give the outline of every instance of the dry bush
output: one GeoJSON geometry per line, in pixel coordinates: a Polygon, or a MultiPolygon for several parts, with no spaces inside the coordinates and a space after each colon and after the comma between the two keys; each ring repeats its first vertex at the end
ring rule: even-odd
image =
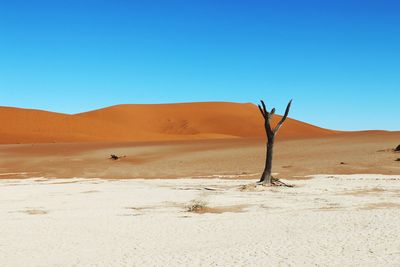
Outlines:
{"type": "Polygon", "coordinates": [[[192,200],[186,207],[186,211],[189,212],[193,212],[198,213],[203,211],[207,209],[207,202],[203,200],[192,200]]]}

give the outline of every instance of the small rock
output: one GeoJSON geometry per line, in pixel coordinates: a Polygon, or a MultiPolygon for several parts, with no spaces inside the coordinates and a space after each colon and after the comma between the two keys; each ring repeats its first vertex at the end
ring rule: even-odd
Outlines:
{"type": "Polygon", "coordinates": [[[399,152],[400,152],[400,145],[398,145],[394,150],[394,151],[399,152]]]}

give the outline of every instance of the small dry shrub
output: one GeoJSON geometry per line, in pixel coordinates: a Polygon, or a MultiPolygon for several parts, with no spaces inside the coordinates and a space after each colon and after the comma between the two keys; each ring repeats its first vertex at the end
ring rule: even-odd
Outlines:
{"type": "Polygon", "coordinates": [[[186,206],[186,210],[189,212],[201,212],[207,209],[207,202],[203,200],[193,200],[186,206]]]}

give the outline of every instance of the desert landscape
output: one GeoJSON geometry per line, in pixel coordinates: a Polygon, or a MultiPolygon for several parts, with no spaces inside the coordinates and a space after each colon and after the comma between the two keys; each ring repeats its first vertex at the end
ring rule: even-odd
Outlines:
{"type": "MultiPolygon", "coordinates": [[[[0,108],[0,119],[3,123],[0,132],[0,157],[0,178],[28,178],[32,176],[50,178],[68,178],[72,177],[117,179],[130,178],[203,178],[216,177],[255,179],[261,174],[265,158],[265,135],[262,118],[255,104],[222,103],[187,103],[185,104],[153,105],[123,105],[74,115],[58,114],[42,111],[11,108],[0,108]],[[122,156],[118,161],[110,160],[110,155],[122,156]]],[[[377,174],[399,174],[400,165],[393,150],[400,141],[400,132],[378,131],[347,132],[324,129],[289,118],[277,137],[274,169],[278,177],[296,179],[315,174],[352,174],[356,173],[377,174]]],[[[281,116],[276,116],[272,123],[276,123],[281,116]]]]}
{"type": "MultiPolygon", "coordinates": [[[[0,134],[0,191],[1,221],[0,262],[6,266],[163,266],[194,265],[217,266],[221,265],[260,266],[268,262],[267,266],[335,266],[339,265],[396,266],[400,259],[399,227],[400,165],[395,149],[400,139],[400,132],[378,131],[351,132],[327,130],[289,118],[279,134],[275,149],[273,176],[294,187],[267,187],[255,185],[261,175],[265,158],[265,139],[262,119],[255,105],[231,103],[189,103],[162,105],[125,105],[74,115],[58,114],[42,111],[0,107],[0,118],[4,121],[0,134]]],[[[276,116],[273,125],[282,117],[276,116]]]]}
{"type": "Polygon", "coordinates": [[[268,1],[192,1],[170,0],[139,1],[81,0],[55,1],[46,0],[24,1],[0,1],[0,267],[28,267],[237,266],[400,267],[400,261],[400,49],[400,1],[268,1]]]}

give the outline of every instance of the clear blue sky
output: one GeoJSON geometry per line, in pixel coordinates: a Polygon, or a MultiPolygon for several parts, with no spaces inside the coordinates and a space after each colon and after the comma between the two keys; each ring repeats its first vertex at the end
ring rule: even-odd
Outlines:
{"type": "Polygon", "coordinates": [[[142,0],[138,1],[32,0],[0,0],[0,105],[42,109],[68,113],[74,113],[121,103],[154,103],[212,101],[255,102],[261,98],[282,113],[288,100],[294,98],[291,117],[328,128],[349,130],[370,129],[400,130],[400,1],[374,0],[317,0],[230,1],[220,0],[142,0]]]}

